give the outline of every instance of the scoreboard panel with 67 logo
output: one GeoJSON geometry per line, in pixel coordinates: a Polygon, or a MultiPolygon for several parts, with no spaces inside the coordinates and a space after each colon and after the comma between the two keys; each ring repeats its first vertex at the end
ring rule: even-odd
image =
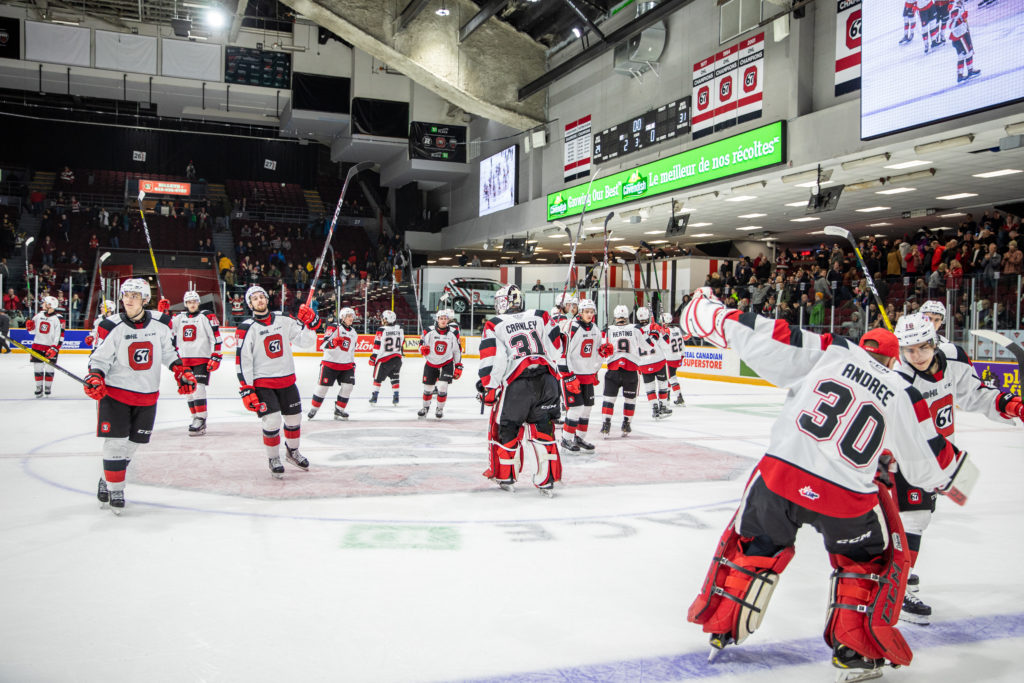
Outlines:
{"type": "Polygon", "coordinates": [[[615,159],[690,132],[690,96],[686,96],[651,110],[642,115],[610,127],[594,135],[594,145],[593,158],[596,163],[601,163],[615,159]]]}

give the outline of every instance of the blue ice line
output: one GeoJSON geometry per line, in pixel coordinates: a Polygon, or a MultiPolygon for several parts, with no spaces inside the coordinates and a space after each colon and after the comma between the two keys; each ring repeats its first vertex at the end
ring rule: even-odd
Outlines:
{"type": "MultiPolygon", "coordinates": [[[[780,675],[778,668],[814,664],[824,664],[830,658],[830,648],[818,637],[760,645],[731,647],[720,653],[713,664],[707,662],[708,650],[680,654],[620,661],[472,679],[459,679],[461,683],[570,683],[627,681],[632,682],[673,681],[691,679],[710,679],[722,676],[748,676],[770,672],[772,677],[780,675]]],[[[918,652],[932,648],[961,645],[983,641],[1024,636],[1024,613],[981,616],[945,622],[933,622],[930,626],[902,628],[902,632],[913,649],[918,652]]]]}

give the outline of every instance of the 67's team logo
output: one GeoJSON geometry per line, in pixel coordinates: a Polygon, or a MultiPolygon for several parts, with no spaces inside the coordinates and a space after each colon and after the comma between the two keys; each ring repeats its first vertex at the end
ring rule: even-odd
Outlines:
{"type": "Polygon", "coordinates": [[[131,368],[138,371],[148,370],[153,364],[153,346],[150,341],[132,343],[128,349],[128,361],[131,368]]]}

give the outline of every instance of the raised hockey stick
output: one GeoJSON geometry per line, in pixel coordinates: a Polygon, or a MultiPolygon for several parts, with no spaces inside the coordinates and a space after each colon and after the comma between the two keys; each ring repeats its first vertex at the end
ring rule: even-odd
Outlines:
{"type": "Polygon", "coordinates": [[[1003,346],[1010,353],[1014,356],[1019,367],[1024,369],[1024,348],[1018,343],[1002,334],[992,330],[982,329],[974,329],[969,330],[970,334],[1003,346]]]}
{"type": "Polygon", "coordinates": [[[87,384],[83,379],[54,362],[46,358],[44,355],[21,343],[11,337],[0,334],[0,338],[18,347],[27,352],[35,358],[61,372],[83,385],[87,384]]]}
{"type": "MultiPolygon", "coordinates": [[[[605,314],[604,323],[606,327],[610,325],[609,316],[609,281],[611,274],[609,263],[609,251],[608,249],[611,233],[608,229],[608,220],[606,220],[604,225],[603,246],[603,262],[601,275],[604,279],[604,310],[605,314]]],[[[608,218],[611,218],[611,213],[608,218]]]]}
{"type": "Polygon", "coordinates": [[[871,274],[868,269],[858,246],[851,233],[847,230],[838,226],[831,225],[823,227],[825,234],[844,238],[852,245],[860,267],[875,301],[887,329],[891,331],[893,328],[892,324],[888,317],[882,300],[878,292],[871,274]]]}
{"type": "Polygon", "coordinates": [[[657,271],[658,267],[654,260],[654,255],[655,251],[653,247],[645,241],[641,241],[641,246],[645,248],[649,251],[651,268],[654,275],[655,283],[655,289],[652,295],[652,311],[654,322],[660,324],[660,315],[662,306],[660,278],[657,271]]]}
{"type": "Polygon", "coordinates": [[[138,203],[140,215],[143,224],[145,237],[146,239],[157,283],[158,295],[159,299],[164,299],[162,287],[156,260],[147,223],[144,214],[142,202],[145,196],[145,191],[140,190],[138,197],[138,203]]]}
{"type": "Polygon", "coordinates": [[[109,251],[101,255],[99,259],[98,267],[101,290],[101,305],[103,317],[107,317],[108,314],[106,304],[106,300],[105,279],[103,275],[103,264],[111,255],[109,251]]]}
{"type": "Polygon", "coordinates": [[[310,290],[307,298],[306,305],[311,306],[316,289],[316,284],[319,278],[327,252],[327,248],[331,241],[336,225],[347,189],[352,179],[356,174],[373,166],[373,162],[366,161],[358,163],[351,167],[347,173],[331,222],[326,240],[320,257],[317,262],[316,268],[313,279],[310,282],[310,290]]]}
{"type": "MultiPolygon", "coordinates": [[[[566,231],[571,243],[570,261],[562,294],[562,301],[567,291],[575,264],[575,254],[582,235],[584,221],[590,202],[590,194],[593,183],[600,175],[600,169],[593,174],[588,184],[585,196],[586,200],[580,215],[575,238],[574,239],[568,227],[563,224],[559,223],[566,231]]],[[[613,211],[606,219],[606,223],[614,213],[613,211]]]]}

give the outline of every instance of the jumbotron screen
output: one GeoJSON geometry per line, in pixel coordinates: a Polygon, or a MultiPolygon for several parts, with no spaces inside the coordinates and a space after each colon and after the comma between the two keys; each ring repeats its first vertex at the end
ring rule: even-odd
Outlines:
{"type": "Polygon", "coordinates": [[[909,2],[863,2],[862,11],[861,139],[870,139],[1018,101],[1024,99],[1024,50],[1020,41],[1024,33],[1024,0],[951,0],[947,3],[930,0],[918,0],[909,2]]]}
{"type": "Polygon", "coordinates": [[[513,207],[517,200],[517,160],[518,146],[512,146],[492,156],[482,159],[480,163],[479,215],[482,216],[513,207]]]}

